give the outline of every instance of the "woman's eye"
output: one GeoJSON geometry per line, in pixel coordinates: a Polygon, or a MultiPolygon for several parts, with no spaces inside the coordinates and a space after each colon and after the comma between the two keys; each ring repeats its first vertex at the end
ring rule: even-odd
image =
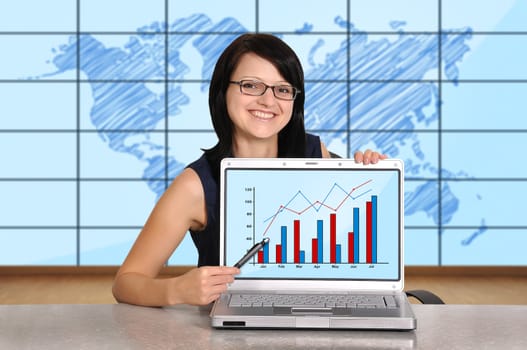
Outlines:
{"type": "Polygon", "coordinates": [[[253,83],[252,83],[247,82],[243,83],[243,88],[250,89],[256,89],[257,87],[257,85],[253,83]]]}

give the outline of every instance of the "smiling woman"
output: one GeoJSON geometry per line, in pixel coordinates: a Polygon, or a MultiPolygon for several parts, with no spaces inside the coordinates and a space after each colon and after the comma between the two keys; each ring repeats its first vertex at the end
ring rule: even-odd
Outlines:
{"type": "MultiPolygon", "coordinates": [[[[117,274],[113,288],[114,295],[117,301],[143,305],[158,306],[184,303],[199,305],[204,305],[216,300],[240,271],[237,267],[219,266],[219,220],[218,185],[220,161],[226,157],[257,158],[269,157],[313,158],[330,157],[329,152],[317,136],[306,133],[304,123],[304,73],[299,59],[293,50],[281,39],[269,34],[244,34],[234,40],[221,54],[215,66],[209,88],[209,108],[218,143],[180,173],[159,200],[131,250],[117,274]],[[189,230],[199,254],[198,267],[176,277],[160,279],[158,275],[162,267],[183,240],[189,230]]],[[[356,162],[373,163],[387,156],[369,151],[355,153],[356,162]]]]}

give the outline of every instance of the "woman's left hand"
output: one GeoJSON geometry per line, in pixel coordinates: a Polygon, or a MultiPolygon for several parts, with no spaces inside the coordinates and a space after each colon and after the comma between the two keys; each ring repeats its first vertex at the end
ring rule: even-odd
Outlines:
{"type": "Polygon", "coordinates": [[[384,154],[381,154],[378,152],[367,149],[364,153],[360,151],[355,152],[354,156],[354,160],[358,163],[362,163],[365,165],[371,164],[375,164],[380,160],[388,158],[388,156],[384,154]]]}

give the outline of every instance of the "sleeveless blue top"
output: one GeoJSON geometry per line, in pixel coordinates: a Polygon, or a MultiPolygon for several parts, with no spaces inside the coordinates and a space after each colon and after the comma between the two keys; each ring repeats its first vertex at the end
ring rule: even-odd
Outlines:
{"type": "MultiPolygon", "coordinates": [[[[214,177],[209,162],[203,154],[199,159],[188,165],[188,167],[194,170],[198,175],[201,181],[204,191],[207,215],[207,225],[203,230],[197,231],[190,230],[192,239],[198,251],[198,266],[215,266],[219,265],[219,227],[220,223],[219,212],[219,186],[214,177]]],[[[322,154],[319,137],[311,134],[306,134],[306,143],[305,158],[321,158],[322,154]]]]}

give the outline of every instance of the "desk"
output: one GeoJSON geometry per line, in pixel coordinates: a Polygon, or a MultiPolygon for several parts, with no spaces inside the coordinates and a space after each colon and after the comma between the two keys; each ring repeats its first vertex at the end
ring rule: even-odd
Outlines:
{"type": "Polygon", "coordinates": [[[210,327],[208,310],[186,305],[168,308],[149,308],[118,304],[96,305],[66,305],[14,305],[0,306],[0,349],[194,349],[298,349],[404,349],[408,348],[433,349],[527,349],[527,306],[455,305],[412,305],[418,320],[417,331],[405,332],[388,331],[298,330],[217,330],[210,327]]]}

